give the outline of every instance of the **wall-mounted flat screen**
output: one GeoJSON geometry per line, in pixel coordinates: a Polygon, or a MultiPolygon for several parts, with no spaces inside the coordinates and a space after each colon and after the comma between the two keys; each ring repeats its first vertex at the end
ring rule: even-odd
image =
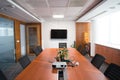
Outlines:
{"type": "Polygon", "coordinates": [[[51,32],[51,39],[67,39],[67,30],[65,29],[52,29],[51,32]]]}

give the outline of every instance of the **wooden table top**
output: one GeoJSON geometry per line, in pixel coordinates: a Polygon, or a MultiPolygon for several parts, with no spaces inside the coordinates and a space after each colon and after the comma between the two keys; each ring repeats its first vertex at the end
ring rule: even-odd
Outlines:
{"type": "MultiPolygon", "coordinates": [[[[57,54],[58,50],[57,48],[48,48],[44,49],[42,53],[32,61],[30,65],[25,68],[16,78],[15,80],[58,80],[58,74],[52,67],[52,62],[55,62],[56,61],[55,58],[57,54]]],[[[74,60],[75,61],[79,62],[79,66],[72,67],[68,67],[66,68],[67,74],[67,80],[109,80],[104,76],[105,75],[101,72],[95,67],[83,56],[75,49],[73,48],[68,48],[69,52],[68,55],[69,53],[69,58],[74,60]]]]}

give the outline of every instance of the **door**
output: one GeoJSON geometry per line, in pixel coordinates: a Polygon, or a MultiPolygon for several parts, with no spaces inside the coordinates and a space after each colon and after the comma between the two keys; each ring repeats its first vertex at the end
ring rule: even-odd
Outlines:
{"type": "Polygon", "coordinates": [[[3,18],[0,18],[0,62],[15,62],[15,51],[14,36],[14,21],[12,20],[7,19],[3,18]]]}
{"type": "Polygon", "coordinates": [[[27,53],[29,54],[33,54],[34,52],[33,53],[33,48],[37,46],[41,46],[41,28],[40,24],[28,24],[27,27],[27,53]]]}

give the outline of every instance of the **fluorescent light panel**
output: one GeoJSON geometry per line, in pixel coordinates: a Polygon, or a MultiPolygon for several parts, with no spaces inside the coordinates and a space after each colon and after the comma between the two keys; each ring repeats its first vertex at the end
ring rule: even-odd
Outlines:
{"type": "Polygon", "coordinates": [[[53,15],[53,18],[64,18],[64,15],[53,15]]]}
{"type": "Polygon", "coordinates": [[[15,6],[26,13],[27,14],[35,19],[40,22],[42,21],[27,11],[23,8],[21,7],[17,4],[11,0],[7,0],[7,1],[15,6]]]}

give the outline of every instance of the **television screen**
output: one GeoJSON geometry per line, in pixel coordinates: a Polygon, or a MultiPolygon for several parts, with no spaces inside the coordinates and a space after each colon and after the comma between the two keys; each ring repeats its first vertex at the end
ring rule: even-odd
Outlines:
{"type": "Polygon", "coordinates": [[[52,29],[51,32],[51,39],[66,39],[67,37],[67,30],[63,29],[52,29]]]}

